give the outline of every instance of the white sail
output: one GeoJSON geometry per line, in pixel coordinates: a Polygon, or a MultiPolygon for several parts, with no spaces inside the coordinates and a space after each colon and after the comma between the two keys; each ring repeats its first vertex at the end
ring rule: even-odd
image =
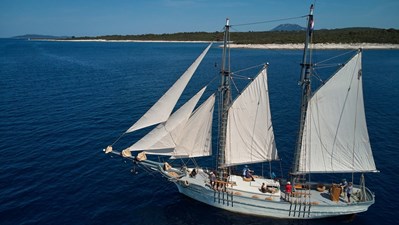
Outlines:
{"type": "Polygon", "coordinates": [[[359,52],[324,85],[313,95],[309,102],[302,141],[302,145],[299,164],[299,172],[356,172],[375,171],[376,169],[370,145],[366,123],[363,99],[362,79],[361,70],[361,52],[359,52]]]}
{"type": "Polygon", "coordinates": [[[212,154],[212,123],[215,100],[215,94],[213,94],[194,112],[187,122],[183,132],[181,138],[178,143],[173,154],[174,158],[182,158],[208,156],[212,154]]]}
{"type": "Polygon", "coordinates": [[[176,144],[179,139],[187,121],[189,120],[190,116],[199,100],[207,87],[204,87],[194,96],[180,108],[170,116],[168,120],[164,123],[160,124],[136,143],[129,147],[129,151],[140,151],[144,150],[149,153],[152,150],[157,150],[158,152],[162,152],[162,154],[167,154],[173,151],[176,146],[176,144]]]}
{"type": "Polygon", "coordinates": [[[228,112],[227,132],[226,136],[225,159],[225,166],[235,165],[260,162],[274,160],[278,159],[277,150],[276,148],[269,104],[269,100],[266,68],[264,68],[258,75],[233,103],[228,112]]]}
{"type": "Polygon", "coordinates": [[[199,65],[202,60],[210,48],[212,44],[212,42],[185,72],[174,84],[146,113],[133,125],[125,132],[127,133],[153,125],[164,122],[168,119],[171,113],[182,93],[189,81],[199,65]]]}

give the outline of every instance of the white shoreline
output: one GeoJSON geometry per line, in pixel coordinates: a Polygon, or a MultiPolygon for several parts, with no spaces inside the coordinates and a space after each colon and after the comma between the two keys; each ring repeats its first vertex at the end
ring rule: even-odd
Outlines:
{"type": "Polygon", "coordinates": [[[47,41],[57,41],[76,42],[140,42],[159,43],[211,43],[208,41],[173,41],[155,40],[115,40],[97,39],[70,39],[66,40],[54,39],[42,39],[40,40],[47,41]]]}
{"type": "MultiPolygon", "coordinates": [[[[360,49],[358,48],[367,49],[399,49],[399,44],[391,44],[369,43],[320,43],[316,44],[311,44],[311,47],[315,49],[324,49],[328,50],[339,49],[360,49]]],[[[304,44],[230,44],[230,48],[255,49],[266,49],[277,50],[281,49],[288,50],[300,50],[304,48],[304,44]]],[[[80,39],[68,40],[46,39],[41,39],[44,41],[56,41],[79,42],[137,42],[160,43],[210,43],[207,41],[174,41],[152,40],[116,40],[94,39],[80,39]]]]}
{"type": "MultiPolygon", "coordinates": [[[[368,43],[332,43],[319,43],[317,44],[311,44],[311,48],[316,49],[323,49],[327,50],[340,49],[360,49],[358,48],[367,49],[399,49],[399,44],[390,44],[368,43]]],[[[279,49],[300,50],[304,48],[304,44],[231,44],[230,47],[233,48],[256,49],[271,49],[275,50],[279,49]]]]}

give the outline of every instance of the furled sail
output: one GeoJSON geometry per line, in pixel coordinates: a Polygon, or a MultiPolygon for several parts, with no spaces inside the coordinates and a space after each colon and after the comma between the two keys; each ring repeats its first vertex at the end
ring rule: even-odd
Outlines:
{"type": "Polygon", "coordinates": [[[127,149],[130,151],[140,151],[144,150],[148,151],[155,150],[162,151],[167,154],[169,152],[173,151],[180,136],[195,107],[206,88],[204,87],[194,96],[180,108],[177,111],[173,113],[165,123],[161,123],[150,132],[141,139],[127,149]]]}
{"type": "Polygon", "coordinates": [[[174,158],[182,158],[208,156],[212,154],[212,122],[214,109],[215,99],[215,94],[212,94],[191,116],[187,122],[181,137],[178,143],[173,154],[174,158]]]}
{"type": "Polygon", "coordinates": [[[127,133],[153,125],[164,122],[168,119],[171,113],[182,93],[189,81],[199,65],[202,60],[210,48],[212,44],[212,42],[185,72],[174,84],[146,113],[133,125],[125,132],[127,133]]]}
{"type": "Polygon", "coordinates": [[[358,172],[375,171],[376,169],[370,145],[366,123],[363,99],[361,59],[361,52],[359,52],[343,67],[318,90],[314,94],[308,103],[308,107],[302,141],[299,164],[299,172],[305,173],[312,172],[316,173],[335,172],[358,172]]]}
{"type": "Polygon", "coordinates": [[[229,166],[242,164],[262,162],[264,161],[277,160],[278,158],[275,142],[270,110],[269,105],[269,100],[267,80],[267,72],[265,67],[241,94],[237,98],[229,109],[228,116],[225,153],[225,166],[229,166]]]}

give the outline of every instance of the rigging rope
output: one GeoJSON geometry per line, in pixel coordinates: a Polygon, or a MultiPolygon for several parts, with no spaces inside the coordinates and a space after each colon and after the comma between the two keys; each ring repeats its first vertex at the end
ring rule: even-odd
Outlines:
{"type": "Polygon", "coordinates": [[[234,81],[233,77],[230,77],[230,79],[234,86],[238,94],[239,93],[240,94],[241,93],[236,84],[234,81]]]}
{"type": "Polygon", "coordinates": [[[313,68],[313,69],[317,68],[318,69],[322,69],[334,67],[340,66],[344,66],[343,65],[342,63],[337,63],[333,64],[320,64],[322,65],[316,64],[313,68]]]}
{"type": "Polygon", "coordinates": [[[233,75],[240,72],[248,70],[262,66],[265,66],[265,63],[261,63],[263,64],[260,64],[253,66],[242,69],[231,73],[233,75]]]}
{"type": "MultiPolygon", "coordinates": [[[[281,56],[287,56],[287,51],[274,51],[277,49],[270,47],[266,46],[269,44],[265,43],[262,43],[264,44],[254,44],[257,45],[261,45],[263,46],[259,49],[268,50],[272,50],[274,54],[275,53],[281,56]]],[[[293,63],[297,63],[299,62],[295,60],[290,57],[285,60],[293,63]]],[[[236,29],[232,28],[234,30],[238,32],[242,32],[244,31],[240,31],[236,29]]]]}
{"type": "Polygon", "coordinates": [[[236,91],[240,94],[241,92],[238,87],[234,81],[234,79],[253,80],[255,79],[251,77],[238,74],[240,72],[246,71],[252,69],[263,66],[268,65],[264,63],[253,66],[249,67],[233,72],[230,73],[231,75],[230,79],[236,91]]]}
{"type": "Polygon", "coordinates": [[[248,23],[239,24],[231,25],[231,27],[236,26],[234,27],[239,26],[243,26],[259,24],[269,23],[274,22],[290,20],[302,18],[309,16],[307,15],[303,15],[305,16],[301,16],[286,18],[278,19],[263,21],[248,23]]]}
{"type": "Polygon", "coordinates": [[[345,52],[341,54],[327,59],[319,62],[314,65],[317,66],[317,65],[331,60],[342,56],[350,53],[357,52],[358,50],[356,49],[354,50],[350,50],[352,51],[345,52]]]}
{"type": "Polygon", "coordinates": [[[122,138],[126,133],[125,131],[124,133],[123,133],[113,142],[111,146],[112,146],[122,138]]]}
{"type": "Polygon", "coordinates": [[[317,80],[323,84],[325,83],[318,73],[313,67],[312,69],[313,73],[312,74],[313,77],[317,79],[317,80]]]}

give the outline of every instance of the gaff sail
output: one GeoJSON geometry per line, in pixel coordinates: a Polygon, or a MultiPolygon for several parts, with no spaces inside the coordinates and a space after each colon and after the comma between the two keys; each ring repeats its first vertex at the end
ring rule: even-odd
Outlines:
{"type": "Polygon", "coordinates": [[[343,67],[320,88],[314,94],[308,103],[308,107],[302,140],[302,144],[299,163],[299,173],[359,172],[376,171],[376,168],[371,149],[366,122],[363,99],[361,56],[361,52],[359,52],[343,67]]]}
{"type": "Polygon", "coordinates": [[[270,110],[267,80],[267,68],[265,67],[238,97],[234,101],[228,111],[228,116],[225,153],[225,166],[229,166],[236,165],[254,163],[274,160],[278,160],[277,150],[275,142],[270,110]]]}

